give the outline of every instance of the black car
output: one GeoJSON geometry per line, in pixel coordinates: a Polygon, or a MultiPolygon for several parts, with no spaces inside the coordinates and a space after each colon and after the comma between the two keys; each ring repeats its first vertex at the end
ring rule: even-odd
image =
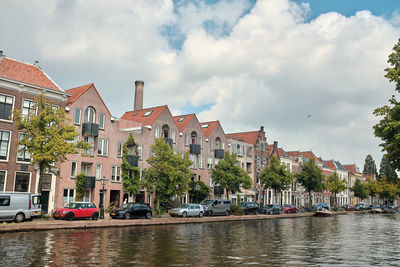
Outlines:
{"type": "Polygon", "coordinates": [[[110,217],[114,219],[117,218],[129,219],[134,218],[143,217],[149,219],[151,219],[152,215],[152,209],[148,204],[140,203],[124,203],[121,208],[113,210],[110,213],[110,217]]]}
{"type": "Polygon", "coordinates": [[[245,215],[249,214],[253,214],[257,215],[259,212],[259,207],[258,203],[254,202],[244,202],[240,205],[243,210],[243,212],[245,215]]]}
{"type": "Polygon", "coordinates": [[[268,214],[272,215],[273,214],[281,214],[282,212],[282,210],[280,206],[276,204],[271,204],[264,206],[263,211],[264,214],[268,214]]]}

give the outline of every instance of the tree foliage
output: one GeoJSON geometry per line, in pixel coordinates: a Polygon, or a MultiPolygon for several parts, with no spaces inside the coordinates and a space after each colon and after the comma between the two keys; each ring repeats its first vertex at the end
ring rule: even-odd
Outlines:
{"type": "Polygon", "coordinates": [[[363,184],[362,183],[360,179],[356,179],[355,183],[354,184],[352,188],[351,186],[351,191],[355,192],[354,193],[354,196],[360,198],[360,199],[364,199],[368,197],[368,192],[366,186],[363,184]]]}
{"type": "Polygon", "coordinates": [[[279,160],[275,157],[272,157],[270,166],[264,168],[260,175],[259,179],[261,184],[262,184],[264,189],[269,188],[273,189],[276,196],[276,192],[280,192],[284,190],[288,190],[290,187],[293,180],[293,176],[287,169],[285,165],[281,165],[279,160]]]}
{"type": "Polygon", "coordinates": [[[379,189],[378,190],[378,185],[377,180],[376,180],[369,178],[368,177],[367,182],[365,185],[367,193],[370,197],[374,198],[377,194],[379,189]]]}
{"type": "Polygon", "coordinates": [[[381,179],[384,175],[385,176],[388,182],[394,183],[398,183],[398,177],[396,172],[391,163],[387,160],[387,156],[384,154],[381,161],[380,166],[379,176],[381,179]]]}
{"type": "Polygon", "coordinates": [[[55,162],[64,162],[67,158],[67,154],[77,154],[79,148],[89,149],[90,145],[84,141],[73,142],[78,135],[70,121],[67,117],[63,109],[55,106],[50,102],[46,102],[45,94],[41,94],[36,100],[34,107],[38,110],[37,115],[33,109],[29,114],[22,114],[22,110],[15,109],[14,113],[17,130],[22,130],[25,134],[22,139],[17,143],[21,146],[20,151],[27,150],[31,156],[32,164],[38,164],[40,173],[39,184],[39,192],[41,192],[42,177],[46,172],[58,175],[53,165],[55,162]]]}
{"type": "Polygon", "coordinates": [[[83,198],[85,194],[86,188],[85,189],[86,179],[86,174],[82,173],[80,173],[77,177],[75,183],[76,181],[75,191],[76,189],[76,194],[75,196],[77,201],[83,201],[83,198]]]}
{"type": "MultiPolygon", "coordinates": [[[[374,114],[375,116],[383,117],[378,124],[373,127],[375,136],[379,137],[383,141],[380,145],[387,156],[387,159],[396,170],[400,170],[400,103],[396,100],[396,96],[394,94],[389,100],[389,107],[388,105],[375,109],[374,114]]],[[[385,76],[389,81],[395,83],[395,89],[399,94],[400,90],[400,38],[393,48],[393,52],[389,56],[387,63],[391,66],[385,69],[385,76]]]]}
{"type": "Polygon", "coordinates": [[[367,155],[365,160],[363,172],[365,174],[373,175],[377,176],[377,168],[374,160],[371,155],[367,155]]]}
{"type": "Polygon", "coordinates": [[[390,200],[391,202],[398,194],[399,196],[399,186],[396,184],[392,182],[390,182],[386,179],[385,175],[383,175],[378,182],[378,187],[377,192],[380,198],[385,199],[385,198],[390,200]]]}
{"type": "Polygon", "coordinates": [[[166,211],[168,202],[171,198],[184,195],[188,190],[189,181],[193,174],[190,170],[189,167],[192,163],[187,152],[182,159],[181,154],[174,154],[170,147],[163,138],[157,138],[151,148],[152,156],[147,161],[151,167],[146,170],[143,180],[142,185],[146,188],[148,192],[155,192],[157,203],[156,209],[159,211],[161,210],[166,211]]]}
{"type": "Polygon", "coordinates": [[[240,192],[242,188],[246,189],[250,189],[252,185],[252,181],[250,177],[238,164],[237,158],[235,154],[231,154],[227,151],[225,154],[224,159],[220,160],[219,162],[211,172],[212,178],[215,184],[219,184],[220,185],[227,190],[228,195],[230,193],[234,194],[240,192]]]}
{"type": "Polygon", "coordinates": [[[199,203],[203,200],[210,196],[210,190],[208,186],[202,181],[190,181],[189,184],[189,192],[190,202],[195,203],[199,203]],[[196,190],[196,186],[198,185],[199,190],[196,190]]]}
{"type": "Polygon", "coordinates": [[[309,194],[309,203],[310,207],[312,205],[311,192],[322,192],[324,189],[324,183],[323,185],[324,176],[321,170],[316,164],[313,158],[311,158],[308,162],[303,165],[300,173],[298,173],[296,177],[298,182],[302,185],[309,194]]]}
{"type": "Polygon", "coordinates": [[[327,186],[328,190],[332,193],[334,193],[335,206],[337,206],[337,197],[336,199],[337,194],[343,191],[347,188],[347,184],[346,181],[341,180],[337,174],[336,172],[334,173],[332,173],[328,178],[327,182],[327,186]]]}
{"type": "Polygon", "coordinates": [[[123,173],[121,173],[124,191],[126,193],[138,194],[140,187],[140,179],[139,174],[140,170],[137,166],[132,166],[128,160],[128,156],[138,156],[137,145],[131,133],[123,146],[122,159],[122,164],[121,168],[123,173]]]}

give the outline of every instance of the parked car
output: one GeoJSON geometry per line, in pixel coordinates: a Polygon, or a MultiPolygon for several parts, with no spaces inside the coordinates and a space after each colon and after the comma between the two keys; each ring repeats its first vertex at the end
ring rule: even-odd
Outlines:
{"type": "Polygon", "coordinates": [[[259,207],[258,203],[254,202],[244,202],[240,204],[240,205],[243,210],[244,215],[251,214],[255,214],[256,216],[259,212],[259,207]]]}
{"type": "Polygon", "coordinates": [[[298,207],[297,209],[296,205],[286,204],[283,207],[284,214],[285,213],[297,213],[298,211],[298,207]]]}
{"type": "Polygon", "coordinates": [[[147,219],[151,219],[152,215],[152,209],[148,204],[140,203],[124,203],[121,208],[112,210],[110,213],[110,217],[114,219],[116,218],[120,218],[127,219],[143,217],[147,219]]]}
{"type": "Polygon", "coordinates": [[[41,214],[41,201],[40,194],[25,193],[19,192],[0,192],[0,221],[9,221],[22,222],[33,217],[40,216],[41,214]]]}
{"type": "Polygon", "coordinates": [[[389,207],[391,209],[397,209],[400,207],[398,205],[394,204],[390,204],[389,207]]]}
{"type": "Polygon", "coordinates": [[[56,209],[53,213],[53,218],[58,219],[64,219],[70,221],[71,221],[76,218],[90,218],[93,220],[97,220],[99,216],[99,212],[97,208],[94,203],[90,202],[72,202],[68,204],[63,208],[56,209]]]}
{"type": "Polygon", "coordinates": [[[366,209],[369,210],[371,210],[375,209],[380,208],[380,205],[374,204],[369,205],[366,209]]]}
{"type": "Polygon", "coordinates": [[[313,206],[313,210],[315,211],[319,209],[319,208],[323,208],[327,210],[331,209],[330,208],[328,204],[326,203],[317,203],[313,206]]]}
{"type": "Polygon", "coordinates": [[[354,210],[356,211],[360,211],[365,209],[366,208],[364,204],[355,204],[353,207],[354,210]]]}
{"type": "Polygon", "coordinates": [[[282,212],[282,210],[280,206],[276,204],[271,204],[264,206],[263,211],[264,214],[270,214],[268,215],[277,214],[281,214],[282,212]]]}
{"type": "Polygon", "coordinates": [[[343,208],[347,211],[353,211],[354,209],[354,207],[353,206],[349,204],[345,204],[344,206],[343,204],[343,208]]]}
{"type": "Polygon", "coordinates": [[[169,215],[172,217],[178,216],[187,217],[191,216],[196,217],[194,216],[203,217],[204,213],[203,207],[199,204],[195,204],[187,203],[188,204],[183,204],[179,207],[169,210],[169,215]]]}
{"type": "Polygon", "coordinates": [[[381,205],[380,207],[382,211],[382,213],[389,213],[389,207],[385,205],[381,205]]]}
{"type": "Polygon", "coordinates": [[[204,210],[204,215],[213,216],[213,215],[222,214],[228,216],[231,212],[231,201],[229,200],[204,200],[199,204],[201,204],[204,210]]]}

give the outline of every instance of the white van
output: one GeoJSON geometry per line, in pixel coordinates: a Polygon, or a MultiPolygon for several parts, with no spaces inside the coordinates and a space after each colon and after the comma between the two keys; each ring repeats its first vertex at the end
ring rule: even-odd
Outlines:
{"type": "Polygon", "coordinates": [[[22,222],[33,217],[40,216],[41,214],[41,207],[40,194],[36,194],[21,192],[0,192],[0,221],[11,221],[22,222]]]}

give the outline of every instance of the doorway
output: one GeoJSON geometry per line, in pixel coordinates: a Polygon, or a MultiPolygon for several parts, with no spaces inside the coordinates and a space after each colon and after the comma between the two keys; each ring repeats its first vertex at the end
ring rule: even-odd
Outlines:
{"type": "Polygon", "coordinates": [[[48,214],[49,198],[50,191],[42,191],[41,194],[42,213],[42,215],[46,215],[48,214]]]}

